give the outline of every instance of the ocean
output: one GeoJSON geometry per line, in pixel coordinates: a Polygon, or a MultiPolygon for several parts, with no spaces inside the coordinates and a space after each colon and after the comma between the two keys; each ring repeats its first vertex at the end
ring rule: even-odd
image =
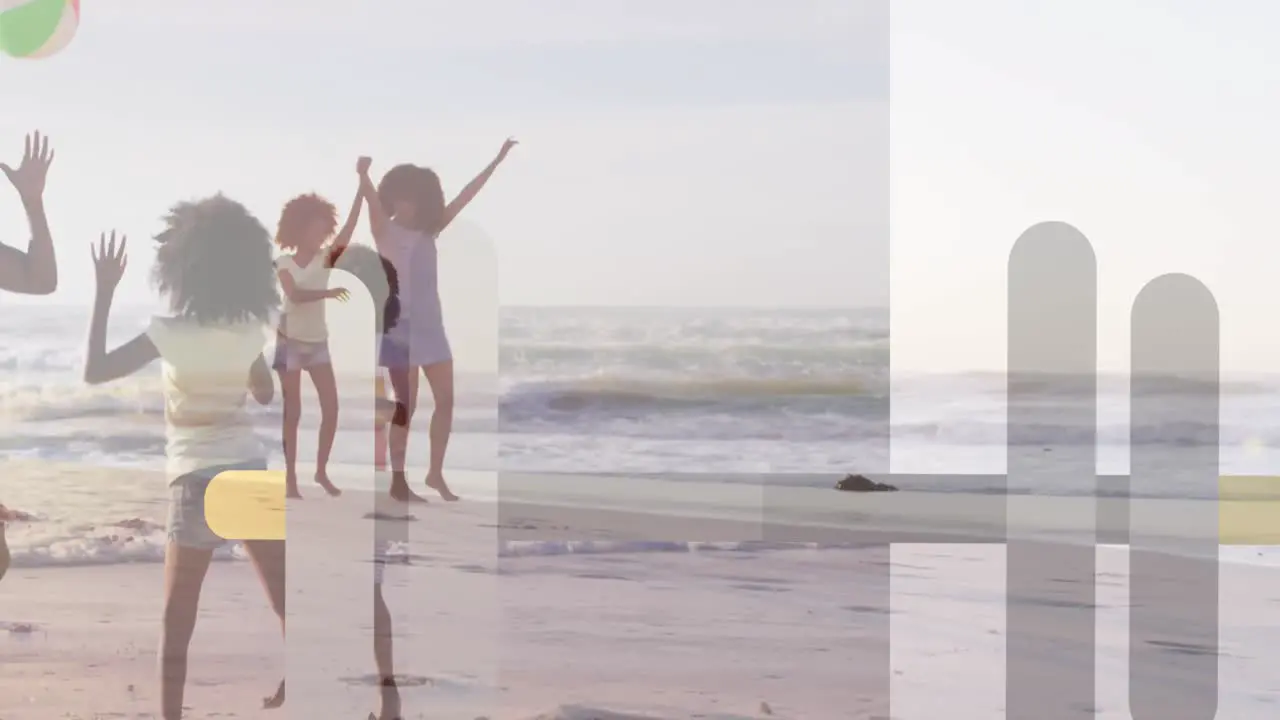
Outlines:
{"type": "MultiPolygon", "coordinates": [[[[1005,380],[996,373],[923,374],[889,373],[889,314],[883,310],[795,310],[508,308],[501,310],[499,377],[461,376],[449,466],[461,470],[617,475],[616,483],[636,475],[698,477],[707,482],[757,482],[762,474],[796,485],[828,487],[847,472],[932,473],[901,489],[930,492],[1004,492],[996,478],[1006,469],[1005,380]],[[894,408],[888,442],[883,417],[890,404],[894,408]]],[[[107,386],[89,387],[79,381],[89,310],[23,305],[0,320],[0,451],[6,458],[108,467],[163,467],[162,407],[156,369],[107,386]]],[[[0,502],[34,513],[42,522],[11,529],[19,564],[102,562],[159,558],[158,545],[131,553],[120,552],[118,527],[154,535],[163,516],[164,492],[150,480],[135,487],[60,486],[56,476],[36,483],[0,477],[0,502]]],[[[1220,454],[1223,474],[1265,474],[1280,458],[1280,379],[1226,378],[1223,386],[1220,454]]],[[[1100,379],[1097,436],[1100,474],[1125,474],[1129,466],[1128,384],[1121,376],[1100,379]]],[[[334,464],[368,465],[367,416],[355,404],[343,413],[334,464]]],[[[1182,423],[1172,410],[1166,427],[1141,429],[1136,443],[1166,442],[1173,457],[1177,448],[1211,441],[1213,429],[1182,423]]],[[[1089,441],[1092,430],[1048,424],[1023,430],[1022,442],[1050,449],[1089,441]]],[[[114,314],[109,343],[118,344],[146,326],[147,308],[121,308],[114,314]]],[[[279,404],[254,411],[264,444],[278,463],[279,404]]],[[[304,413],[300,458],[311,457],[318,413],[312,404],[304,413]]],[[[1046,495],[1080,494],[1079,482],[1012,489],[1046,495]]],[[[1202,491],[1171,482],[1152,494],[1170,497],[1205,497],[1202,491]]],[[[1178,408],[1177,388],[1171,388],[1170,408],[1178,408]]]]}

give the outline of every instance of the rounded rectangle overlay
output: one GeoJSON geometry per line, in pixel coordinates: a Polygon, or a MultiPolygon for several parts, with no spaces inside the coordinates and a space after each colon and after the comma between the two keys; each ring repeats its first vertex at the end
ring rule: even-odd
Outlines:
{"type": "Polygon", "coordinates": [[[254,471],[236,470],[223,472],[214,477],[207,489],[205,499],[205,518],[210,529],[225,540],[284,540],[286,531],[285,473],[281,471],[254,471]]]}

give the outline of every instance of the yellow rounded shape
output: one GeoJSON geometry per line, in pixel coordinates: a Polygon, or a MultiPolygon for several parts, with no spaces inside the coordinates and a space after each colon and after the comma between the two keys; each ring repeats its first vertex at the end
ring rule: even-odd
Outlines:
{"type": "Polygon", "coordinates": [[[1280,478],[1272,476],[1236,476],[1220,478],[1219,491],[1219,543],[1225,545],[1270,546],[1280,544],[1280,478]]]}
{"type": "Polygon", "coordinates": [[[205,515],[207,524],[214,533],[227,540],[284,540],[286,527],[285,473],[278,471],[248,471],[239,470],[220,473],[211,482],[205,495],[205,515]]]}

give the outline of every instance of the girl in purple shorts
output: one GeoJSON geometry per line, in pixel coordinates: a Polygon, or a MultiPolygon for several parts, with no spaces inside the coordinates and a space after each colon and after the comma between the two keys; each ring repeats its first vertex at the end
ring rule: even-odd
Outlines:
{"type": "Polygon", "coordinates": [[[437,238],[481,190],[517,141],[508,138],[493,161],[450,202],[446,203],[439,177],[430,169],[409,164],[398,165],[387,172],[376,189],[367,172],[361,174],[362,193],[369,206],[370,225],[377,248],[398,273],[402,300],[400,322],[382,337],[379,364],[386,369],[396,401],[389,440],[392,475],[391,496],[400,501],[426,502],[410,489],[405,477],[405,460],[410,422],[416,403],[419,369],[428,381],[435,405],[430,424],[430,464],[425,484],[447,500],[458,500],[444,479],[443,464],[452,425],[454,394],[453,355],[444,327],[438,283],[437,238]]]}

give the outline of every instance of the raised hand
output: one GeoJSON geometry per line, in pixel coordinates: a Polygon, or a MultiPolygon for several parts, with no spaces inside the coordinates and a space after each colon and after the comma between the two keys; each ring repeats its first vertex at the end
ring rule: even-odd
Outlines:
{"type": "Polygon", "coordinates": [[[349,297],[349,293],[347,289],[339,287],[339,288],[330,289],[328,292],[328,298],[335,299],[345,303],[349,297]]]}
{"type": "Polygon", "coordinates": [[[99,292],[113,292],[121,278],[127,266],[127,257],[126,253],[127,237],[123,235],[119,236],[118,247],[116,234],[113,230],[109,238],[104,232],[101,236],[96,250],[91,243],[91,255],[93,259],[97,284],[99,292]]]}
{"type": "Polygon", "coordinates": [[[508,138],[504,143],[499,153],[499,158],[505,158],[514,147],[520,143],[514,138],[508,138]]]}
{"type": "Polygon", "coordinates": [[[40,200],[43,193],[48,170],[54,158],[54,152],[49,148],[47,136],[42,136],[39,131],[26,136],[22,161],[16,169],[4,163],[0,163],[0,168],[17,190],[24,201],[40,200]]]}
{"type": "Polygon", "coordinates": [[[371,166],[371,158],[367,156],[362,156],[358,158],[356,166],[357,173],[362,177],[367,176],[371,166]]]}

